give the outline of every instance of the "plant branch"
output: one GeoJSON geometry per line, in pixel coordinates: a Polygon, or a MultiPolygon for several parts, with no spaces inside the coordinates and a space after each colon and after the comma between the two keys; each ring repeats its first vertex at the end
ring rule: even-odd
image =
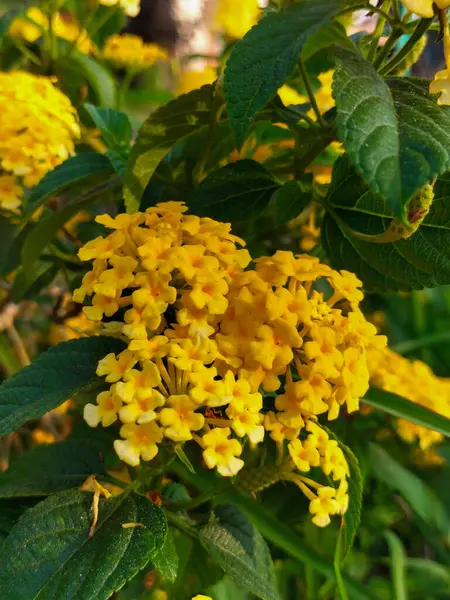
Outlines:
{"type": "Polygon", "coordinates": [[[327,127],[327,125],[323,118],[315,97],[305,66],[303,59],[300,56],[298,63],[298,65],[301,77],[305,86],[306,91],[314,112],[316,116],[317,120],[321,127],[327,127]]]}
{"type": "Polygon", "coordinates": [[[417,43],[429,28],[433,20],[432,18],[426,19],[427,18],[422,18],[417,25],[414,31],[407,42],[391,60],[380,69],[380,75],[388,75],[398,67],[414,48],[417,43]]]}

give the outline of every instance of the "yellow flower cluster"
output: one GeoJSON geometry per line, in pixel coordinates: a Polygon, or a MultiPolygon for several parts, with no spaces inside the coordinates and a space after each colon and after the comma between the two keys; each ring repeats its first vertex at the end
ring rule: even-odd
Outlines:
{"type": "MultiPolygon", "coordinates": [[[[50,19],[38,7],[30,7],[27,11],[25,17],[19,17],[14,20],[9,30],[9,34],[13,37],[32,43],[39,39],[44,33],[49,31],[50,27],[50,19]]],[[[80,28],[72,16],[67,13],[63,13],[55,12],[51,18],[51,30],[55,36],[66,40],[70,42],[76,42],[77,49],[84,53],[88,53],[92,51],[94,46],[85,30],[80,31],[80,28]]]]}
{"type": "Polygon", "coordinates": [[[127,16],[134,18],[139,15],[141,0],[99,0],[99,4],[110,7],[113,6],[120,6],[124,11],[127,16]]]}
{"type": "MultiPolygon", "coordinates": [[[[371,384],[388,392],[394,393],[446,417],[450,419],[450,380],[437,377],[428,365],[420,361],[411,361],[388,349],[372,349],[367,353],[370,367],[371,384]]],[[[413,423],[400,417],[396,422],[397,431],[401,438],[410,443],[418,441],[421,450],[426,450],[443,439],[443,434],[413,423]]]]}
{"type": "Polygon", "coordinates": [[[219,30],[224,32],[230,38],[238,39],[244,36],[251,27],[256,24],[261,13],[257,0],[219,0],[216,15],[216,24],[219,30]]]}
{"type": "Polygon", "coordinates": [[[102,54],[103,58],[113,63],[117,66],[133,68],[137,70],[141,70],[149,68],[155,64],[158,60],[168,60],[168,53],[162,48],[155,44],[147,44],[138,36],[131,34],[115,34],[107,39],[102,54]]]}
{"type": "Polygon", "coordinates": [[[241,239],[231,234],[230,225],[187,214],[183,203],[168,202],[132,215],[100,216],[96,220],[114,231],[105,238],[100,237],[87,243],[79,252],[80,260],[93,260],[93,268],[84,276],[81,287],[74,293],[74,301],[83,302],[86,295],[92,296],[91,305],[83,309],[88,318],[99,323],[108,316],[103,332],[121,337],[128,345],[119,355],[109,354],[99,362],[97,371],[112,387],[98,395],[97,403],[86,405],[84,416],[90,426],[109,426],[118,419],[123,423],[115,448],[120,458],[132,466],[155,457],[161,444],[193,440],[201,446],[205,463],[225,477],[236,475],[245,464],[241,457],[246,445],[252,447],[262,441],[266,431],[277,446],[282,461],[286,445],[297,470],[304,472],[316,466],[340,485],[338,489],[305,479],[295,481],[310,499],[315,522],[320,525],[329,523],[329,515],[346,511],[348,465],[340,449],[317,423],[317,416],[326,413],[331,420],[338,416],[341,405],[354,412],[368,387],[369,377],[366,354],[369,347],[383,348],[386,341],[364,317],[358,306],[363,296],[359,279],[347,271],[337,272],[312,257],[284,252],[255,260],[255,269],[246,270],[252,260],[241,239]],[[263,406],[263,392],[282,391],[268,407],[263,406]]]}
{"type": "Polygon", "coordinates": [[[0,188],[2,192],[0,196],[0,208],[8,210],[18,210],[23,194],[23,186],[30,187],[35,186],[45,174],[63,161],[74,152],[74,138],[79,137],[80,131],[75,110],[67,97],[56,88],[51,78],[33,75],[25,72],[17,71],[0,74],[0,188]]]}

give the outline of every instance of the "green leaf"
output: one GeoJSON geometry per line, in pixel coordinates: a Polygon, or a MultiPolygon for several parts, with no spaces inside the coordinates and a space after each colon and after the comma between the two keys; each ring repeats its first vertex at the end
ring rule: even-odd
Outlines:
{"type": "Polygon", "coordinates": [[[407,558],[407,564],[408,580],[410,589],[414,590],[418,593],[422,593],[425,598],[429,590],[433,590],[436,594],[440,593],[444,598],[450,587],[450,569],[438,563],[431,560],[418,558],[407,558]]]}
{"type": "Polygon", "coordinates": [[[312,197],[310,188],[309,190],[299,180],[292,180],[286,182],[276,193],[274,197],[276,208],[276,215],[277,223],[280,224],[290,221],[299,215],[308,205],[311,201],[312,197]]]}
{"type": "Polygon", "coordinates": [[[18,269],[14,279],[11,291],[11,298],[13,302],[17,303],[27,299],[34,299],[42,290],[50,285],[54,279],[60,267],[57,258],[56,263],[34,262],[34,268],[26,277],[23,268],[18,269]]]}
{"type": "Polygon", "coordinates": [[[143,193],[158,165],[167,153],[179,142],[186,139],[203,127],[208,127],[210,123],[212,106],[214,98],[214,85],[208,85],[179,97],[158,109],[146,120],[140,129],[135,143],[130,153],[125,181],[124,197],[128,213],[138,210],[143,193]]]}
{"type": "Polygon", "coordinates": [[[420,405],[410,401],[404,398],[377,388],[371,388],[366,394],[363,401],[367,404],[397,417],[406,419],[418,425],[432,429],[441,433],[446,437],[450,437],[450,419],[436,413],[420,405]]]}
{"type": "Polygon", "coordinates": [[[173,583],[174,583],[177,577],[179,563],[179,559],[171,531],[169,529],[162,547],[152,559],[152,562],[155,568],[159,571],[162,578],[173,583]]]}
{"type": "Polygon", "coordinates": [[[373,192],[381,194],[389,203],[396,216],[404,218],[406,203],[422,187],[450,168],[450,108],[437,106],[436,97],[428,94],[427,83],[422,80],[392,78],[386,81],[379,75],[374,67],[359,54],[340,47],[336,52],[336,67],[333,89],[337,110],[336,122],[338,134],[358,172],[373,192]]]}
{"type": "Polygon", "coordinates": [[[87,535],[92,521],[92,494],[74,490],[69,490],[53,495],[25,512],[3,543],[0,554],[2,569],[0,575],[0,597],[4,600],[65,600],[86,599],[105,600],[143,569],[164,544],[167,528],[163,511],[145,497],[131,493],[100,501],[98,525],[92,538],[87,535]],[[124,528],[125,523],[139,523],[144,526],[124,528]]]}
{"type": "Polygon", "coordinates": [[[45,176],[32,191],[26,202],[26,212],[29,216],[49,198],[59,193],[68,187],[80,183],[86,183],[89,177],[93,176],[106,175],[111,172],[111,164],[106,156],[93,152],[89,152],[74,156],[68,159],[54,169],[48,172],[45,176]]]}
{"type": "Polygon", "coordinates": [[[108,190],[120,186],[120,178],[116,176],[107,178],[104,183],[100,184],[80,195],[78,199],[45,218],[40,221],[27,237],[22,248],[21,256],[23,269],[26,281],[31,281],[34,275],[35,268],[35,264],[48,244],[51,242],[58,232],[65,224],[69,220],[80,211],[91,204],[96,200],[102,199],[104,193],[108,190]]]}
{"type": "Polygon", "coordinates": [[[194,191],[189,203],[191,210],[201,216],[208,216],[214,219],[231,222],[254,219],[268,204],[273,194],[280,186],[271,173],[262,165],[252,160],[241,160],[225,166],[218,170],[210,173],[199,185],[194,191]]]}
{"type": "Polygon", "coordinates": [[[322,50],[330,48],[334,46],[341,46],[346,47],[355,51],[355,47],[353,43],[347,35],[345,28],[339,21],[332,21],[332,22],[322,27],[313,35],[308,38],[302,50],[302,58],[306,61],[322,50]]]}
{"type": "Polygon", "coordinates": [[[83,77],[88,83],[93,90],[96,96],[98,105],[106,107],[114,107],[116,102],[116,87],[115,82],[110,72],[95,59],[85,54],[79,52],[75,52],[67,59],[61,60],[58,65],[61,70],[74,71],[83,77]]]}
{"type": "Polygon", "coordinates": [[[212,517],[209,523],[201,528],[199,534],[201,543],[205,549],[233,579],[237,586],[247,590],[264,600],[278,600],[278,594],[276,587],[274,569],[269,550],[260,533],[256,530],[243,513],[233,505],[220,505],[215,507],[212,517]]]}
{"type": "Polygon", "coordinates": [[[12,462],[8,470],[0,474],[0,498],[5,498],[37,496],[44,496],[81,485],[91,474],[100,475],[106,473],[99,453],[98,444],[72,441],[64,441],[53,444],[38,446],[24,453],[12,462]]]}
{"type": "Polygon", "coordinates": [[[175,453],[179,459],[191,472],[195,474],[195,469],[191,462],[189,458],[186,454],[182,446],[183,445],[176,445],[175,448],[175,453]]]}
{"type": "Polygon", "coordinates": [[[344,268],[355,273],[364,283],[366,289],[370,291],[404,291],[426,287],[434,287],[450,283],[450,223],[447,199],[450,188],[447,174],[437,181],[435,188],[435,199],[428,215],[415,234],[408,239],[390,243],[375,243],[359,239],[352,234],[349,228],[360,233],[372,235],[384,232],[390,225],[394,213],[382,198],[372,193],[350,165],[346,154],[336,162],[334,169],[332,182],[327,201],[334,210],[331,214],[327,214],[322,224],[322,242],[334,267],[340,269],[344,268]]]}
{"type": "Polygon", "coordinates": [[[94,122],[96,127],[100,130],[104,140],[109,148],[120,152],[128,148],[131,142],[133,132],[131,123],[129,118],[125,113],[109,108],[98,107],[88,103],[84,104],[84,106],[94,122]]]}
{"type": "Polygon", "coordinates": [[[370,452],[372,469],[376,477],[390,488],[399,492],[410,505],[413,511],[429,526],[438,530],[443,534],[448,535],[450,528],[450,522],[444,506],[434,491],[415,475],[406,469],[384,450],[380,446],[370,443],[370,452]]]}
{"type": "MultiPolygon", "coordinates": [[[[251,498],[248,494],[244,495],[236,491],[221,495],[216,502],[229,502],[239,507],[245,514],[249,520],[267,540],[300,562],[310,566],[322,574],[328,579],[335,581],[336,575],[332,564],[318,554],[316,550],[306,543],[305,539],[290,527],[275,517],[267,507],[251,498]]],[[[174,461],[169,468],[182,479],[203,492],[212,492],[216,489],[217,483],[216,479],[209,473],[197,471],[195,475],[191,474],[183,465],[174,461]]],[[[376,600],[375,596],[366,590],[367,588],[343,573],[343,580],[353,600],[376,600]]]]}
{"type": "Polygon", "coordinates": [[[300,53],[308,38],[331,21],[335,14],[343,7],[342,0],[303,0],[297,4],[292,4],[280,12],[270,11],[235,45],[228,61],[224,76],[224,91],[230,120],[239,148],[243,144],[257,113],[275,94],[293,72],[300,53]]]}
{"type": "Polygon", "coordinates": [[[391,569],[394,597],[398,600],[408,600],[408,596],[406,582],[406,553],[403,545],[399,537],[393,531],[385,531],[384,536],[388,543],[391,561],[391,569]]]}
{"type": "Polygon", "coordinates": [[[57,407],[76,393],[85,389],[97,381],[96,370],[98,361],[109,353],[118,353],[124,349],[124,343],[117,339],[104,336],[98,336],[73,340],[58,344],[42,354],[28,366],[3,383],[0,387],[0,437],[8,434],[28,420],[41,417],[44,413],[57,407]]]}
{"type": "Polygon", "coordinates": [[[8,269],[7,268],[10,256],[9,255],[12,246],[20,231],[19,225],[0,215],[0,276],[5,275],[8,269]]]}
{"type": "Polygon", "coordinates": [[[340,562],[344,561],[346,556],[353,545],[355,537],[361,521],[361,517],[363,494],[363,482],[358,460],[355,455],[349,447],[342,443],[332,430],[324,427],[330,437],[337,441],[349,465],[350,475],[348,479],[348,485],[349,505],[347,511],[343,517],[341,526],[339,530],[340,543],[339,545],[340,553],[338,558],[340,562]]]}

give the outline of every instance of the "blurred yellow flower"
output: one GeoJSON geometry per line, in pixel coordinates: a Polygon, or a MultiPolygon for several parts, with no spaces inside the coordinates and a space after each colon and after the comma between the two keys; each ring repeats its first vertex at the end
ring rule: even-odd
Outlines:
{"type": "Polygon", "coordinates": [[[185,94],[191,91],[199,88],[207,84],[213,83],[218,77],[216,67],[208,66],[201,70],[195,70],[183,71],[180,77],[175,93],[177,95],[185,94]]]}
{"type": "Polygon", "coordinates": [[[80,130],[75,110],[69,99],[58,90],[54,84],[55,80],[48,77],[38,76],[19,71],[0,73],[0,172],[1,178],[0,183],[4,192],[0,204],[3,208],[15,210],[19,206],[21,195],[16,183],[22,184],[26,187],[31,187],[37,184],[43,176],[74,153],[74,138],[79,136],[80,130]],[[19,178],[16,182],[12,176],[19,178]]]}
{"type": "Polygon", "coordinates": [[[134,18],[139,14],[141,1],[139,0],[99,0],[99,4],[110,7],[113,6],[120,6],[124,11],[127,16],[134,18]]]}
{"type": "MultiPolygon", "coordinates": [[[[44,32],[48,31],[50,23],[49,17],[36,7],[30,7],[26,13],[26,18],[20,16],[14,20],[9,30],[11,37],[19,38],[31,43],[34,42],[42,36],[44,32]]],[[[70,42],[76,42],[77,49],[82,52],[87,53],[91,52],[94,47],[93,43],[85,30],[80,30],[79,26],[71,15],[64,14],[57,12],[52,15],[51,22],[51,30],[55,36],[66,40],[70,42]]]]}
{"type": "Polygon", "coordinates": [[[304,104],[309,102],[308,98],[298,92],[293,88],[285,84],[277,91],[282,101],[285,106],[293,105],[297,105],[304,104]]]}
{"type": "Polygon", "coordinates": [[[450,5],[450,0],[402,0],[402,2],[409,12],[411,12],[423,17],[430,18],[434,16],[433,4],[435,3],[440,9],[447,9],[450,5]]]}
{"type": "Polygon", "coordinates": [[[107,39],[102,54],[103,58],[121,67],[129,67],[138,70],[148,69],[160,60],[168,60],[168,53],[162,48],[156,44],[147,44],[138,36],[131,34],[115,34],[107,39]]]}
{"type": "Polygon", "coordinates": [[[257,0],[219,0],[216,15],[216,26],[229,37],[238,39],[244,36],[247,32],[257,21],[260,15],[260,9],[257,0]]]}

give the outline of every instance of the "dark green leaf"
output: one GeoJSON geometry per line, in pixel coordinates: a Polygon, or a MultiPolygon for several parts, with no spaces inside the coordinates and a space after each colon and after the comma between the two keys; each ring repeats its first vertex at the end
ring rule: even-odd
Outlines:
{"type": "Polygon", "coordinates": [[[140,129],[135,143],[130,153],[125,181],[124,197],[128,213],[138,210],[143,193],[158,165],[167,153],[179,142],[186,139],[203,127],[209,126],[214,95],[214,85],[208,85],[179,97],[158,109],[146,120],[140,129]]]}
{"type": "Polygon", "coordinates": [[[85,54],[78,52],[74,52],[70,58],[64,59],[59,63],[59,67],[63,70],[73,70],[84,78],[93,90],[97,98],[97,102],[100,106],[109,107],[115,106],[116,100],[116,86],[113,78],[109,71],[96,60],[85,54]]]}
{"type": "Polygon", "coordinates": [[[345,28],[339,21],[333,21],[323,27],[322,27],[313,35],[309,37],[304,45],[301,55],[304,60],[306,61],[319,52],[325,49],[335,46],[343,46],[355,50],[355,46],[347,35],[345,28]]]}
{"type": "Polygon", "coordinates": [[[273,194],[280,186],[269,171],[263,165],[251,160],[242,160],[225,166],[220,169],[209,174],[195,190],[189,204],[192,211],[201,216],[206,215],[212,218],[225,221],[237,221],[254,219],[267,206],[273,194]]]}
{"type": "Polygon", "coordinates": [[[91,474],[100,475],[104,473],[104,468],[99,454],[98,447],[95,443],[91,443],[71,441],[64,441],[53,444],[37,446],[31,450],[20,455],[10,466],[6,472],[0,474],[0,498],[6,498],[30,496],[44,496],[81,485],[91,474]]]}
{"type": "Polygon", "coordinates": [[[339,530],[339,536],[341,537],[340,546],[340,554],[339,561],[342,562],[352,547],[358,529],[361,521],[361,516],[363,493],[363,481],[357,458],[350,448],[341,442],[337,436],[329,429],[325,428],[330,437],[337,441],[344,454],[349,466],[350,474],[348,481],[349,506],[342,520],[342,524],[339,530]]]}
{"type": "Polygon", "coordinates": [[[106,153],[105,155],[109,160],[115,172],[119,174],[121,178],[124,178],[126,170],[128,152],[122,152],[120,153],[110,149],[106,153]]]}
{"type": "Polygon", "coordinates": [[[177,577],[179,563],[179,559],[171,531],[168,530],[163,546],[152,559],[152,562],[155,568],[159,571],[162,578],[173,583],[177,577]]]}
{"type": "Polygon", "coordinates": [[[372,388],[365,394],[364,401],[369,405],[384,411],[396,417],[403,418],[422,426],[439,432],[450,438],[450,419],[436,413],[420,405],[410,401],[404,398],[377,388],[372,388]]]}
{"type": "Polygon", "coordinates": [[[106,191],[111,189],[120,185],[120,180],[116,175],[105,180],[105,182],[80,195],[77,201],[65,206],[58,211],[41,220],[28,236],[25,241],[21,251],[23,268],[26,281],[30,281],[34,275],[34,267],[42,252],[65,224],[69,220],[80,211],[91,204],[93,201],[101,199],[106,191]]]}
{"type": "Polygon", "coordinates": [[[397,291],[433,287],[450,283],[450,237],[449,218],[446,199],[450,185],[446,175],[437,181],[435,200],[428,215],[416,233],[407,239],[391,243],[374,243],[359,239],[351,234],[349,229],[369,235],[382,233],[390,226],[393,214],[381,197],[374,195],[363,182],[350,165],[347,156],[343,156],[335,165],[328,201],[334,209],[334,213],[325,217],[322,228],[322,242],[334,267],[355,272],[363,281],[366,289],[377,291],[397,291]]]}
{"type": "Polygon", "coordinates": [[[32,213],[39,207],[49,198],[59,193],[66,188],[81,182],[85,182],[91,176],[111,173],[111,164],[106,156],[92,152],[88,152],[70,158],[54,169],[50,171],[46,175],[33,190],[27,200],[26,205],[26,211],[29,216],[32,213]]]}
{"type": "Polygon", "coordinates": [[[8,219],[6,217],[0,216],[0,277],[7,273],[7,267],[11,248],[20,231],[19,226],[8,219]]]}
{"type": "Polygon", "coordinates": [[[85,389],[98,380],[96,373],[97,364],[99,360],[111,352],[117,353],[124,349],[124,344],[119,339],[103,336],[72,340],[65,342],[51,348],[46,352],[42,354],[28,366],[3,383],[0,387],[0,437],[8,434],[28,420],[41,417],[44,413],[57,407],[76,393],[85,389]]]}
{"type": "Polygon", "coordinates": [[[375,193],[380,193],[389,203],[396,216],[404,218],[407,201],[422,187],[450,168],[450,109],[436,105],[436,97],[428,93],[427,84],[422,80],[392,78],[386,82],[377,72],[373,66],[360,55],[347,49],[341,48],[336,51],[337,63],[333,88],[337,109],[336,122],[339,136],[359,174],[375,193]]]}
{"type": "Polygon", "coordinates": [[[125,113],[109,108],[97,107],[87,102],[84,107],[90,115],[96,126],[100,131],[104,140],[109,148],[118,151],[128,148],[131,142],[133,133],[131,123],[129,118],[125,113]]]}
{"type": "Polygon", "coordinates": [[[276,206],[277,223],[281,224],[291,220],[298,216],[307,206],[311,201],[311,190],[309,190],[300,182],[296,180],[292,180],[285,183],[276,193],[274,198],[276,206]]]}
{"type": "Polygon", "coordinates": [[[200,529],[200,540],[203,546],[219,564],[233,579],[238,586],[249,591],[264,600],[278,600],[278,594],[276,587],[274,569],[269,550],[261,535],[253,526],[242,512],[233,505],[220,505],[215,507],[213,515],[209,523],[200,529]]]}
{"type": "Polygon", "coordinates": [[[53,495],[25,512],[4,542],[0,554],[2,569],[0,575],[0,597],[4,600],[65,600],[86,599],[105,600],[143,569],[164,544],[167,528],[163,511],[145,497],[134,494],[123,494],[111,499],[100,501],[99,518],[94,537],[87,536],[92,519],[92,494],[74,490],[69,490],[53,495]],[[126,523],[139,523],[144,526],[124,528],[126,523]]]}
{"type": "Polygon", "coordinates": [[[241,147],[249,131],[257,113],[275,94],[292,73],[297,62],[299,54],[309,37],[330,22],[343,5],[342,0],[303,0],[297,4],[292,4],[280,12],[270,11],[236,44],[228,61],[224,77],[224,89],[229,117],[239,147],[241,147]]]}
{"type": "Polygon", "coordinates": [[[18,269],[14,279],[11,294],[11,299],[17,303],[26,299],[34,299],[42,290],[50,285],[54,279],[60,267],[57,258],[56,263],[34,262],[34,268],[27,277],[22,267],[18,269]]]}
{"type": "Polygon", "coordinates": [[[371,463],[373,471],[376,477],[392,489],[398,491],[410,505],[413,510],[427,525],[433,527],[448,536],[450,529],[450,522],[444,506],[432,489],[427,486],[424,482],[415,475],[406,469],[384,450],[379,446],[374,444],[370,444],[371,463]]]}

